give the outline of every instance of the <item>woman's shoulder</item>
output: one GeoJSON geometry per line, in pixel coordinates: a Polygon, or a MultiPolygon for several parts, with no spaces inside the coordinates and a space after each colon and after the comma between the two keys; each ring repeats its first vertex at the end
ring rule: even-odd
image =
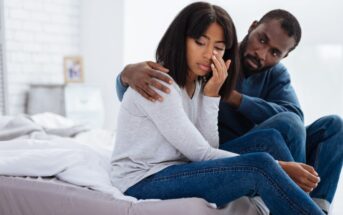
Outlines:
{"type": "MultiPolygon", "coordinates": [[[[172,79],[172,83],[170,84],[158,79],[154,79],[158,82],[168,88],[169,88],[169,93],[166,93],[162,91],[151,85],[149,87],[153,89],[157,93],[161,96],[162,96],[164,100],[169,98],[180,97],[182,90],[171,76],[165,73],[162,72],[160,73],[172,79]]],[[[145,100],[148,101],[148,100],[141,95],[137,90],[130,87],[129,87],[127,91],[125,92],[124,97],[122,103],[126,103],[128,99],[129,100],[134,102],[138,102],[140,101],[144,102],[145,100]]]]}

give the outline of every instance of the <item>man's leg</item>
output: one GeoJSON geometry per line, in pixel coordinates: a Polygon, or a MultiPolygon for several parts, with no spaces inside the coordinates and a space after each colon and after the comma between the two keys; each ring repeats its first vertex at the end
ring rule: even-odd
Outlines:
{"type": "Polygon", "coordinates": [[[269,128],[270,129],[257,129],[249,132],[242,136],[230,141],[220,144],[219,148],[223,150],[234,152],[240,154],[244,154],[254,152],[267,152],[271,155],[277,160],[288,161],[294,161],[294,160],[282,136],[277,130],[269,128]]]}
{"type": "Polygon", "coordinates": [[[332,115],[330,116],[322,117],[310,125],[306,128],[307,134],[306,146],[307,156],[307,163],[315,168],[319,175],[321,180],[317,188],[312,191],[310,195],[322,209],[328,211],[336,191],[339,178],[342,166],[343,156],[343,122],[341,118],[337,116],[332,115]]]}
{"type": "Polygon", "coordinates": [[[306,159],[305,151],[306,147],[305,146],[306,132],[304,124],[299,116],[291,112],[282,112],[270,118],[256,126],[250,131],[255,131],[261,129],[272,128],[278,130],[282,136],[286,143],[295,161],[305,163],[305,157],[306,159]]]}

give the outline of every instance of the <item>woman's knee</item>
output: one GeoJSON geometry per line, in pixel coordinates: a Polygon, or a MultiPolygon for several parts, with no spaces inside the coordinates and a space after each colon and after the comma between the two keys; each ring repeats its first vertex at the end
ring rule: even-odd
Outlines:
{"type": "Polygon", "coordinates": [[[273,165],[277,164],[277,162],[269,153],[265,152],[255,152],[253,153],[249,153],[241,156],[245,157],[244,158],[242,162],[252,167],[257,167],[255,168],[263,169],[267,168],[271,165],[273,165]]]}

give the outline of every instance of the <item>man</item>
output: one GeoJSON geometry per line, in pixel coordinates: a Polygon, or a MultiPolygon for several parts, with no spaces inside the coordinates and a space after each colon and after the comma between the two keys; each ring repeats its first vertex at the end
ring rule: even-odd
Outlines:
{"type": "MultiPolygon", "coordinates": [[[[303,115],[295,92],[291,85],[289,73],[286,68],[279,62],[284,58],[297,46],[301,38],[301,28],[296,18],[288,12],[283,10],[273,10],[264,15],[259,21],[254,21],[250,27],[248,33],[240,45],[240,52],[242,72],[235,91],[225,101],[221,100],[218,122],[221,143],[230,141],[230,148],[224,149],[239,153],[244,153],[258,150],[255,145],[253,150],[247,148],[254,138],[246,139],[247,135],[254,133],[258,134],[259,130],[271,128],[278,130],[284,138],[295,161],[304,162],[314,167],[314,171],[305,166],[302,172],[292,173],[288,167],[280,164],[295,182],[304,190],[309,192],[314,201],[327,213],[336,191],[343,160],[343,123],[341,118],[337,116],[328,116],[319,119],[305,128],[303,122],[303,115]],[[305,179],[311,175],[316,175],[316,170],[321,179],[321,183],[312,186],[305,179]]],[[[168,93],[168,88],[154,79],[159,79],[168,83],[172,81],[154,70],[169,72],[166,68],[152,62],[144,62],[136,64],[128,65],[117,79],[117,95],[121,99],[128,85],[138,91],[141,95],[154,102],[159,99],[162,103],[163,99],[151,86],[168,93]]],[[[264,150],[262,141],[260,150],[264,150]]]]}

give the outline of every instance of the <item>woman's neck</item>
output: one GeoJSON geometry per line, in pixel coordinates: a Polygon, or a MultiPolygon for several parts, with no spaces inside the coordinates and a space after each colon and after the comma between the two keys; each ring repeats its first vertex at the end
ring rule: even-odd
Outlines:
{"type": "Polygon", "coordinates": [[[187,78],[185,88],[187,93],[190,98],[192,98],[194,94],[196,86],[196,82],[197,76],[195,74],[189,73],[188,77],[187,78]]]}

